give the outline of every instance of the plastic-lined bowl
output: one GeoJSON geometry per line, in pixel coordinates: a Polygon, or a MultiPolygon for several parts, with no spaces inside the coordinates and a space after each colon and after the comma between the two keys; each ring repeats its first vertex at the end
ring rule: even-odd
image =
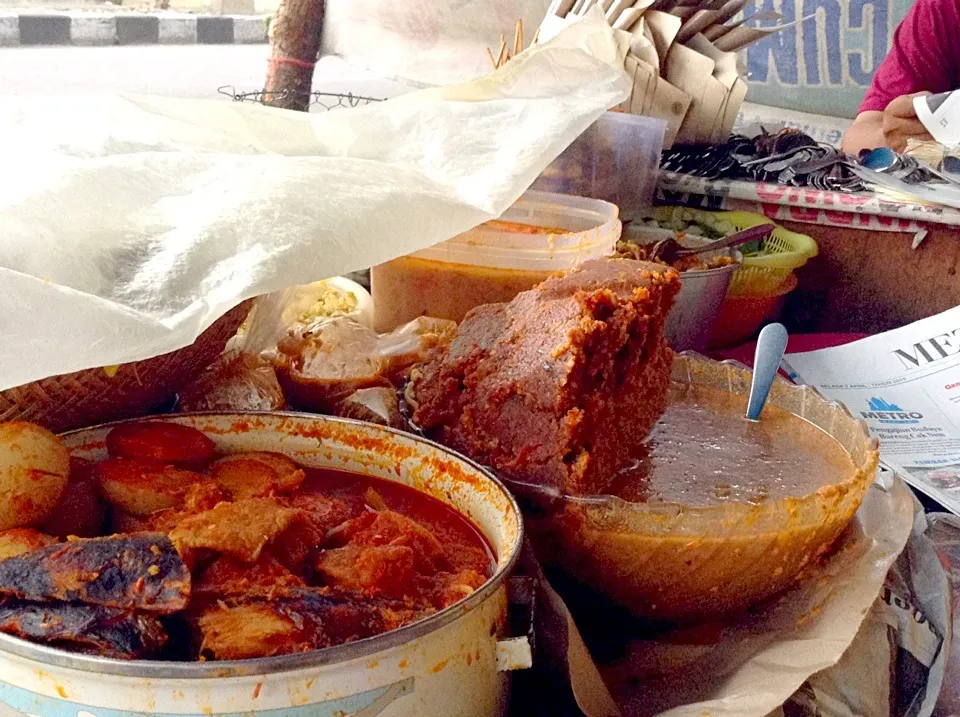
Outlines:
{"type": "Polygon", "coordinates": [[[506,302],[544,280],[552,273],[572,268],[586,260],[605,257],[613,253],[621,232],[618,207],[599,200],[542,192],[529,191],[496,221],[486,223],[438,245],[372,268],[371,274],[376,330],[385,333],[422,315],[460,322],[469,310],[481,304],[506,302]],[[559,230],[555,232],[527,233],[506,230],[502,222],[559,230]]]}
{"type": "MultiPolygon", "coordinates": [[[[645,618],[686,621],[740,611],[789,587],[827,552],[854,517],[876,473],[879,459],[878,445],[862,421],[853,418],[841,405],[830,402],[813,389],[777,380],[768,401],[816,425],[842,445],[852,458],[856,469],[843,483],[829,484],[802,498],[786,498],[756,505],[741,503],[696,507],[667,503],[636,503],[609,496],[563,497],[558,510],[528,517],[528,527],[540,555],[645,618]]],[[[741,364],[715,362],[694,354],[682,354],[675,359],[672,379],[675,386],[697,385],[747,396],[752,373],[741,364]]]]}

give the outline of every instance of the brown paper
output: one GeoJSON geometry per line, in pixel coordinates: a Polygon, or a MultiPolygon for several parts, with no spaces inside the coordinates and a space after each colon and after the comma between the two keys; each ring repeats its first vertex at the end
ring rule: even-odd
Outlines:
{"type": "Polygon", "coordinates": [[[744,26],[740,25],[716,40],[715,43],[718,49],[728,52],[735,52],[748,46],[778,31],[778,29],[764,29],[744,26]]]}
{"type": "Polygon", "coordinates": [[[645,26],[648,28],[660,60],[659,65],[661,69],[665,67],[668,54],[683,23],[680,19],[672,15],[655,10],[648,10],[644,15],[645,26]]]}
{"type": "Polygon", "coordinates": [[[782,19],[782,16],[777,13],[770,11],[762,11],[733,23],[722,25],[715,25],[707,29],[703,34],[714,43],[720,37],[724,36],[733,30],[742,27],[747,21],[776,21],[782,19]]]}
{"type": "Polygon", "coordinates": [[[639,22],[634,28],[631,34],[630,52],[640,60],[646,63],[656,69],[657,74],[660,74],[661,68],[661,62],[648,28],[645,21],[642,17],[639,22]]]}
{"type": "Polygon", "coordinates": [[[713,142],[718,143],[724,142],[731,134],[748,90],[747,84],[742,78],[738,77],[728,95],[727,103],[723,112],[723,117],[717,132],[714,137],[713,142]]]}
{"type": "Polygon", "coordinates": [[[670,14],[681,19],[681,21],[685,21],[691,18],[698,12],[698,8],[683,6],[675,7],[668,12],[670,14]]]}
{"type": "Polygon", "coordinates": [[[623,12],[632,6],[634,0],[615,0],[606,12],[606,19],[613,27],[617,20],[623,12]]]}
{"type": "Polygon", "coordinates": [[[626,31],[631,33],[634,28],[642,19],[644,9],[637,7],[626,9],[619,17],[614,25],[614,28],[626,31]]]}
{"type": "Polygon", "coordinates": [[[690,96],[691,100],[690,106],[677,137],[678,141],[686,143],[699,143],[703,134],[709,135],[722,105],[725,89],[713,77],[715,63],[709,58],[684,45],[673,45],[668,56],[664,76],[673,85],[690,96]]]}
{"type": "Polygon", "coordinates": [[[636,90],[632,99],[631,112],[661,119],[667,123],[664,140],[664,149],[672,147],[690,106],[691,97],[659,76],[657,69],[642,61],[638,61],[636,67],[635,84],[636,90]]]}
{"type": "Polygon", "coordinates": [[[684,21],[676,37],[676,42],[685,43],[711,25],[718,21],[719,15],[719,11],[707,10],[700,10],[693,15],[690,19],[684,21]]]}
{"type": "Polygon", "coordinates": [[[743,11],[745,7],[749,4],[750,0],[728,0],[718,10],[719,16],[716,21],[718,23],[724,23],[743,11]]]}

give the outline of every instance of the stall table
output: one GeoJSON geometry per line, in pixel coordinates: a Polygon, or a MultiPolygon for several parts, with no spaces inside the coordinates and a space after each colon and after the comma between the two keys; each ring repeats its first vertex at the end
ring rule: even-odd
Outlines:
{"type": "Polygon", "coordinates": [[[874,333],[890,330],[960,305],[960,210],[939,206],[918,205],[866,193],[852,194],[737,180],[711,180],[662,171],[656,199],[661,204],[679,204],[715,210],[760,212],[789,230],[812,236],[820,246],[820,255],[798,272],[799,286],[789,297],[783,318],[789,329],[804,333],[874,333]]]}

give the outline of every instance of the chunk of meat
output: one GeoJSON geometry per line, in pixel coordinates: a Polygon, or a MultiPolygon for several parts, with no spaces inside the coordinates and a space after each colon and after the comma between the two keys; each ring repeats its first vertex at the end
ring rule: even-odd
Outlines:
{"type": "Polygon", "coordinates": [[[314,568],[327,584],[341,588],[383,595],[396,598],[414,595],[417,591],[418,576],[436,574],[444,564],[444,548],[431,533],[417,522],[393,511],[382,511],[375,513],[368,513],[345,523],[331,540],[340,546],[319,553],[314,568]]]}
{"type": "Polygon", "coordinates": [[[289,570],[270,554],[263,552],[254,564],[247,563],[230,556],[220,556],[204,570],[199,578],[193,584],[192,599],[220,599],[228,597],[255,596],[268,596],[278,591],[285,592],[292,588],[305,586],[304,581],[289,570]]]}
{"type": "Polygon", "coordinates": [[[190,573],[169,539],[161,534],[142,533],[138,534],[80,540],[44,547],[0,562],[0,595],[34,601],[57,600],[86,603],[127,610],[138,610],[169,614],[185,609],[190,592],[191,582],[190,573]]]}
{"type": "Polygon", "coordinates": [[[211,477],[235,500],[263,497],[294,492],[303,482],[306,474],[289,458],[281,454],[265,452],[251,452],[224,457],[214,463],[210,469],[211,477]]]}
{"type": "Polygon", "coordinates": [[[144,613],[134,613],[98,605],[59,603],[34,603],[16,600],[8,600],[0,604],[0,632],[28,640],[116,659],[147,659],[159,653],[166,644],[168,637],[164,627],[156,616],[144,613]]]}
{"type": "Polygon", "coordinates": [[[275,543],[275,553],[283,564],[296,573],[302,574],[314,552],[326,541],[328,534],[346,521],[363,513],[364,509],[363,499],[354,495],[348,499],[329,496],[314,492],[299,492],[283,499],[283,504],[301,511],[301,517],[279,536],[275,543]]]}
{"type": "Polygon", "coordinates": [[[59,541],[54,537],[34,529],[24,528],[17,528],[0,532],[0,561],[36,550],[43,547],[55,544],[59,541]]]}
{"type": "Polygon", "coordinates": [[[427,614],[404,604],[392,603],[308,588],[263,602],[221,603],[203,612],[196,621],[202,640],[201,654],[214,659],[245,659],[295,653],[318,649],[369,637],[399,627],[427,614]]]}
{"type": "Polygon", "coordinates": [[[209,480],[201,474],[167,465],[125,458],[115,458],[104,461],[97,466],[97,477],[103,493],[112,504],[135,516],[147,516],[153,513],[182,505],[186,492],[192,485],[209,480]]]}
{"type": "Polygon", "coordinates": [[[69,536],[92,537],[102,534],[108,506],[98,487],[96,479],[92,475],[83,476],[71,469],[71,476],[57,506],[41,525],[42,529],[49,534],[64,538],[69,536]]]}
{"type": "Polygon", "coordinates": [[[247,562],[255,562],[264,548],[286,530],[301,514],[299,510],[284,507],[273,498],[258,498],[230,503],[221,503],[213,509],[182,519],[170,533],[170,538],[181,552],[206,549],[236,557],[247,562]]]}
{"type": "Polygon", "coordinates": [[[408,546],[398,545],[363,546],[350,543],[344,547],[324,551],[318,555],[314,568],[327,584],[343,589],[399,598],[414,593],[417,581],[417,573],[414,566],[415,558],[413,549],[408,546]]]}
{"type": "Polygon", "coordinates": [[[119,426],[109,432],[106,438],[107,449],[112,456],[181,466],[196,467],[202,466],[214,458],[216,450],[214,442],[200,431],[192,427],[171,422],[135,422],[119,426]]]}
{"type": "Polygon", "coordinates": [[[315,571],[327,584],[336,588],[396,599],[412,599],[419,605],[428,605],[436,609],[447,607],[473,592],[486,581],[485,572],[489,565],[489,556],[474,548],[467,550],[460,540],[449,540],[445,543],[419,523],[401,514],[388,510],[373,513],[367,513],[342,525],[330,539],[331,548],[318,553],[315,562],[315,571]]]}
{"type": "Polygon", "coordinates": [[[144,531],[170,533],[185,518],[210,510],[228,499],[220,486],[212,481],[208,480],[190,486],[185,492],[181,506],[157,512],[143,518],[136,518],[120,511],[114,511],[114,524],[116,532],[133,532],[144,531]],[[116,527],[120,520],[123,528],[116,527]]]}
{"type": "Polygon", "coordinates": [[[376,512],[368,512],[345,523],[337,532],[337,536],[331,540],[337,543],[346,542],[361,546],[406,546],[411,548],[415,553],[418,570],[433,570],[444,557],[444,548],[433,534],[418,522],[399,513],[387,509],[376,512]]]}

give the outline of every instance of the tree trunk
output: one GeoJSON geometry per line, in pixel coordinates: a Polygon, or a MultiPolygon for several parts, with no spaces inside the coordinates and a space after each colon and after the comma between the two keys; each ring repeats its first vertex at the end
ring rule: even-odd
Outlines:
{"type": "Polygon", "coordinates": [[[271,56],[265,86],[264,103],[275,107],[305,111],[309,109],[314,67],[319,55],[322,35],[325,0],[281,0],[271,28],[271,56]]]}

